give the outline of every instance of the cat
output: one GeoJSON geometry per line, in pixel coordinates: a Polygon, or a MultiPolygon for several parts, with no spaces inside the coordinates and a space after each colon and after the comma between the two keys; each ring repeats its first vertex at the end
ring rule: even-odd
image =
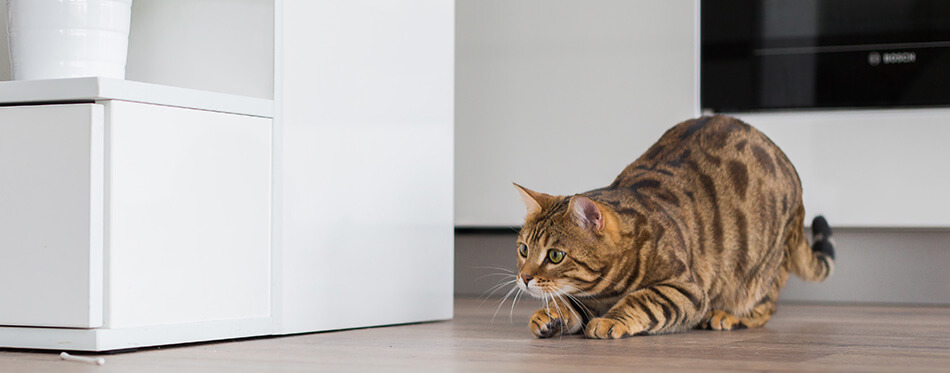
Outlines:
{"type": "Polygon", "coordinates": [[[718,331],[765,326],[776,309],[778,294],[791,272],[808,281],[823,281],[834,269],[834,251],[829,224],[822,216],[815,217],[812,226],[814,244],[810,248],[805,236],[802,191],[799,175],[784,153],[761,132],[738,119],[716,115],[681,122],[670,129],[637,160],[625,168],[609,186],[572,196],[551,196],[516,185],[528,210],[517,241],[517,287],[546,303],[529,320],[529,330],[538,338],[583,332],[587,338],[612,339],[628,336],[677,332],[699,327],[718,331]]]}

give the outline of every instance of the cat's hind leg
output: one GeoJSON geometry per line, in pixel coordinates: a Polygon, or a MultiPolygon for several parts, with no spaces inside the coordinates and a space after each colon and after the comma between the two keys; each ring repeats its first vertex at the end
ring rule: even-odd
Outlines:
{"type": "Polygon", "coordinates": [[[786,282],[788,275],[787,269],[781,268],[775,279],[772,283],[768,291],[756,304],[746,316],[737,316],[732,313],[721,310],[709,310],[697,327],[701,329],[718,330],[730,330],[761,327],[767,323],[776,310],[776,302],[779,292],[786,282]]]}
{"type": "Polygon", "coordinates": [[[733,314],[722,310],[709,310],[697,328],[703,329],[724,331],[759,327],[766,324],[775,310],[774,302],[767,302],[755,307],[750,315],[742,317],[733,314]]]}
{"type": "Polygon", "coordinates": [[[706,313],[698,328],[713,330],[730,330],[743,328],[740,318],[728,312],[721,310],[711,310],[706,313]]]}

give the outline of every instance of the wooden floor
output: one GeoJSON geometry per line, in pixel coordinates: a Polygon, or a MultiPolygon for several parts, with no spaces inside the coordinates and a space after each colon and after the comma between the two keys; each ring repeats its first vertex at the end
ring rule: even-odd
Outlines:
{"type": "Polygon", "coordinates": [[[490,300],[481,305],[475,299],[457,299],[456,318],[452,321],[401,326],[147,349],[134,352],[102,355],[107,364],[98,366],[60,360],[57,353],[25,351],[0,350],[0,372],[189,372],[404,371],[546,371],[778,371],[879,371],[883,372],[950,371],[950,307],[915,307],[782,304],[773,320],[764,328],[729,332],[695,331],[680,334],[629,338],[613,341],[586,340],[578,336],[541,340],[532,337],[526,327],[527,318],[538,304],[534,301],[522,301],[512,310],[506,302],[492,321],[498,301],[490,300]]]}

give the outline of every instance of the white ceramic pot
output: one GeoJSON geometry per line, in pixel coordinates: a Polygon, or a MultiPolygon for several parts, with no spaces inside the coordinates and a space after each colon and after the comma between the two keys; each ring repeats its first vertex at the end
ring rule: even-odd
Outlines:
{"type": "Polygon", "coordinates": [[[13,79],[18,80],[48,79],[95,76],[124,79],[127,54],[132,0],[7,0],[9,45],[13,79]]]}

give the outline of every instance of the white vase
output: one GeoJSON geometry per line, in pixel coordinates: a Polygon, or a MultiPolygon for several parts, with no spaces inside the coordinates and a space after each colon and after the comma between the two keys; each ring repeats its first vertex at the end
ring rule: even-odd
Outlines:
{"type": "Polygon", "coordinates": [[[132,0],[7,0],[9,46],[13,80],[49,79],[94,76],[124,79],[127,54],[132,0]]]}

